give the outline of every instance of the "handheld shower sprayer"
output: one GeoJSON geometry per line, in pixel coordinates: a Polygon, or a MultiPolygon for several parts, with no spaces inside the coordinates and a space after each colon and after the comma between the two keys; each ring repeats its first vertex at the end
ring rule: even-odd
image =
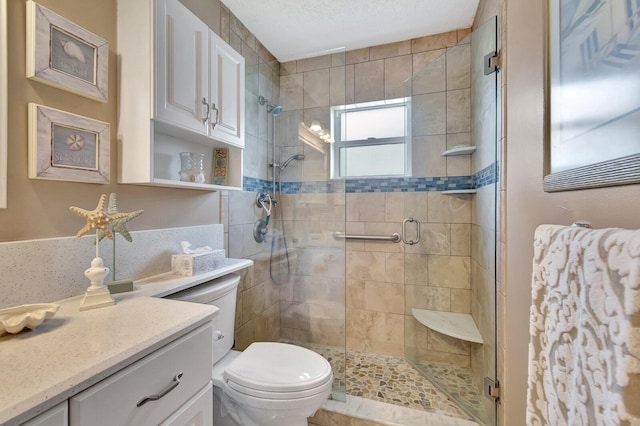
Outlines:
{"type": "Polygon", "coordinates": [[[279,166],[280,170],[284,170],[289,164],[291,161],[296,160],[301,161],[299,160],[304,160],[305,156],[304,154],[295,154],[286,160],[282,165],[283,166],[279,166]]]}
{"type": "Polygon", "coordinates": [[[256,202],[257,206],[263,208],[266,213],[265,225],[269,224],[270,217],[273,203],[271,197],[269,193],[263,192],[265,193],[258,193],[257,195],[256,202]],[[268,204],[268,208],[267,205],[265,205],[268,204]]]}
{"type": "Polygon", "coordinates": [[[256,205],[261,208],[265,210],[266,214],[265,220],[259,219],[255,222],[254,226],[253,235],[256,242],[262,243],[265,239],[268,232],[268,226],[271,214],[272,207],[274,203],[269,193],[265,192],[259,192],[256,197],[256,205]]]}

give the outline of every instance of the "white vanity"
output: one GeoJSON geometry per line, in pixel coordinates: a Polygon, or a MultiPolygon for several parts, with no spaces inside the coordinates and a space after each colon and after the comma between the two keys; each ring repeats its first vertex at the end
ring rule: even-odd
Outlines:
{"type": "Polygon", "coordinates": [[[113,425],[118,424],[211,425],[213,412],[211,376],[212,354],[212,338],[211,321],[217,313],[217,308],[210,305],[188,303],[158,298],[250,266],[253,261],[241,259],[227,259],[224,267],[193,277],[181,277],[168,273],[135,282],[135,292],[114,295],[117,305],[79,312],[80,296],[64,300],[55,316],[32,331],[0,337],[0,365],[3,371],[0,381],[0,424],[7,425],[24,424],[46,426],[113,425]]]}

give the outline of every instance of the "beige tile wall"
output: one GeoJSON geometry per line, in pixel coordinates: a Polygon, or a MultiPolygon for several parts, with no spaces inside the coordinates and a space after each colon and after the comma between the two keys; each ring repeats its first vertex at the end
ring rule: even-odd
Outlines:
{"type": "Polygon", "coordinates": [[[421,221],[421,241],[417,246],[384,242],[352,241],[346,243],[346,276],[347,348],[403,356],[407,348],[413,355],[432,360],[454,359],[458,364],[469,365],[469,346],[430,331],[415,321],[411,313],[412,308],[470,313],[470,233],[471,201],[469,196],[452,197],[435,192],[416,192],[412,193],[350,193],[346,195],[346,228],[348,233],[383,235],[401,233],[402,218],[410,216],[421,221]]]}

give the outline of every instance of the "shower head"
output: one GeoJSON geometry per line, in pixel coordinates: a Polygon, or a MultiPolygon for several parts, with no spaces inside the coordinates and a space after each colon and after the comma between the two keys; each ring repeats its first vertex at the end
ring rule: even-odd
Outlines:
{"type": "Polygon", "coordinates": [[[273,114],[275,116],[279,116],[282,111],[282,106],[275,106],[271,104],[270,103],[267,107],[267,112],[269,112],[273,114]]]}
{"type": "Polygon", "coordinates": [[[267,99],[263,96],[259,96],[258,100],[260,105],[263,106],[267,105],[266,106],[267,111],[268,113],[272,113],[274,116],[278,116],[282,111],[282,107],[280,106],[273,105],[270,100],[267,99]]]}
{"type": "Polygon", "coordinates": [[[304,160],[305,157],[304,154],[296,154],[288,158],[280,167],[279,166],[280,170],[284,170],[289,164],[291,161],[296,160],[304,160]]]}

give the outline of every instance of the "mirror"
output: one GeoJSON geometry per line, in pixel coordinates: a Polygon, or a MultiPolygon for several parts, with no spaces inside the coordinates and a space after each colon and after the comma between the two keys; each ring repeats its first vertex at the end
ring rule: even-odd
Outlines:
{"type": "Polygon", "coordinates": [[[6,208],[7,204],[7,138],[8,116],[7,71],[7,0],[0,0],[0,208],[6,208]]]}

